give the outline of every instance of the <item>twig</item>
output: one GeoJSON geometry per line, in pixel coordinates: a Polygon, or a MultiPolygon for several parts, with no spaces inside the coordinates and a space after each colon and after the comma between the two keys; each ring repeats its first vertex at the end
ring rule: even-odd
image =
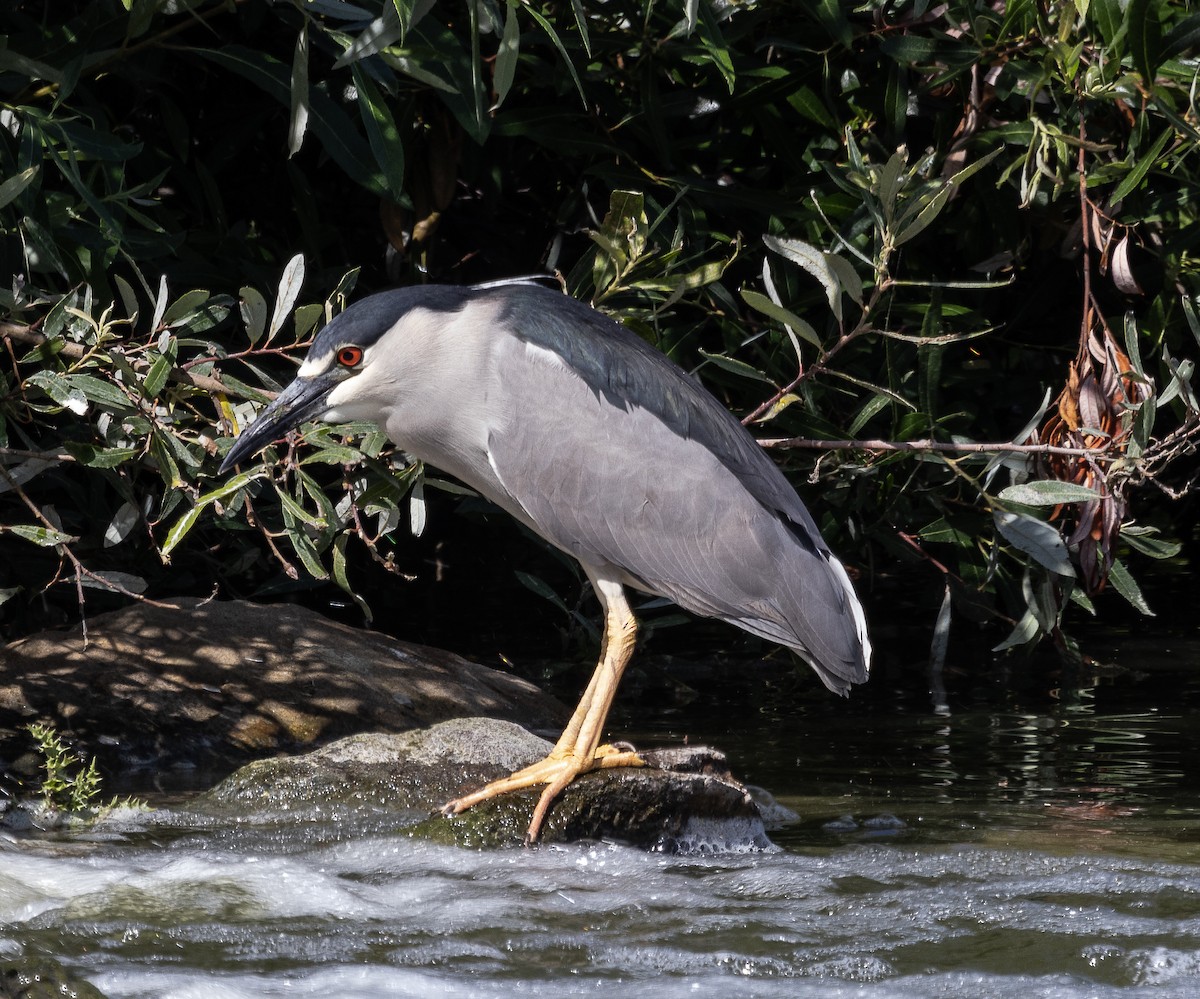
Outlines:
{"type": "MultiPolygon", "coordinates": [[[[176,366],[171,369],[170,375],[174,381],[193,386],[208,392],[239,396],[243,394],[212,376],[193,373],[180,366],[176,366]]],[[[41,346],[50,342],[50,338],[29,326],[6,322],[0,322],[0,336],[35,346],[41,346]]],[[[71,360],[79,360],[85,357],[89,349],[85,345],[66,341],[56,345],[59,353],[71,360]]]]}
{"type": "Polygon", "coordinates": [[[951,443],[930,440],[900,441],[872,440],[821,440],[798,438],[775,438],[771,439],[761,439],[757,442],[764,447],[791,449],[882,451],[889,452],[912,452],[923,451],[961,453],[990,453],[995,452],[1049,454],[1103,458],[1107,457],[1106,449],[1096,448],[1075,448],[1038,444],[995,443],[989,442],[951,443]]]}

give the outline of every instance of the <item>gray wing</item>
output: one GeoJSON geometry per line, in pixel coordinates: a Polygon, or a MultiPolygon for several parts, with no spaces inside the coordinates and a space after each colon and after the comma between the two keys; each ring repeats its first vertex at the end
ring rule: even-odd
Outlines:
{"type": "Polygon", "coordinates": [[[494,370],[504,375],[492,390],[506,415],[488,438],[489,461],[504,490],[532,528],[591,568],[618,570],[626,581],[699,614],[722,619],[801,652],[831,689],[841,692],[866,678],[866,651],[861,612],[842,566],[832,557],[802,503],[771,460],[726,410],[673,364],[616,324],[591,323],[592,310],[585,310],[588,327],[578,328],[567,351],[551,340],[502,338],[494,370]]]}

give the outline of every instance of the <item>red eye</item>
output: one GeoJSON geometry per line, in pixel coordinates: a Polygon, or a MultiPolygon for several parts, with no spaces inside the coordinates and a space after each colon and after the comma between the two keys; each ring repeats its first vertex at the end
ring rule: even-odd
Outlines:
{"type": "Polygon", "coordinates": [[[336,357],[338,364],[346,368],[354,368],[360,365],[363,359],[363,353],[362,349],[356,346],[344,346],[338,350],[336,357]]]}

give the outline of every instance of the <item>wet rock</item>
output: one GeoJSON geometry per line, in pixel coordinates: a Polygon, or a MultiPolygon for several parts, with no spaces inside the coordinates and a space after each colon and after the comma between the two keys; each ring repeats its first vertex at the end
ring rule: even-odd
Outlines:
{"type": "Polygon", "coordinates": [[[32,777],[37,765],[26,726],[33,721],[50,722],[85,758],[94,756],[108,774],[144,767],[162,771],[197,769],[222,776],[252,758],[313,748],[359,731],[399,732],[462,716],[482,715],[519,721],[534,728],[556,731],[568,715],[563,706],[528,682],[447,653],[341,625],[296,606],[178,600],[170,609],[143,604],[88,619],[86,643],[81,627],[68,632],[46,632],[12,643],[0,655],[0,771],[13,768],[32,777]]]}
{"type": "MultiPolygon", "coordinates": [[[[412,834],[472,848],[519,845],[523,840],[540,787],[502,796],[448,819],[437,811],[447,800],[543,758],[552,745],[511,722],[475,718],[449,721],[418,732],[351,736],[304,756],[253,762],[187,807],[203,812],[263,820],[273,814],[309,810],[324,815],[345,806],[397,811],[396,823],[410,826],[412,834]]],[[[703,853],[770,849],[760,814],[748,790],[731,776],[722,754],[700,746],[642,752],[648,767],[596,771],[575,781],[553,804],[541,835],[544,844],[589,839],[612,839],[666,852],[703,853]]]]}
{"type": "Polygon", "coordinates": [[[77,999],[105,999],[104,994],[88,983],[72,975],[58,962],[48,957],[0,957],[0,999],[61,999],[68,996],[77,999]]]}

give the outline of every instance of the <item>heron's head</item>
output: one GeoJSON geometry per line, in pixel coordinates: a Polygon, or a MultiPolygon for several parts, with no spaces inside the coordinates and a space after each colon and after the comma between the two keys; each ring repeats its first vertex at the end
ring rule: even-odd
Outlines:
{"type": "Polygon", "coordinates": [[[293,380],[238,438],[221,465],[222,473],[308,421],[340,422],[359,419],[380,421],[384,413],[379,387],[402,376],[403,354],[399,344],[428,330],[428,324],[409,322],[417,309],[422,316],[460,309],[468,292],[464,289],[428,286],[402,289],[373,295],[349,307],[321,330],[293,380]]]}

